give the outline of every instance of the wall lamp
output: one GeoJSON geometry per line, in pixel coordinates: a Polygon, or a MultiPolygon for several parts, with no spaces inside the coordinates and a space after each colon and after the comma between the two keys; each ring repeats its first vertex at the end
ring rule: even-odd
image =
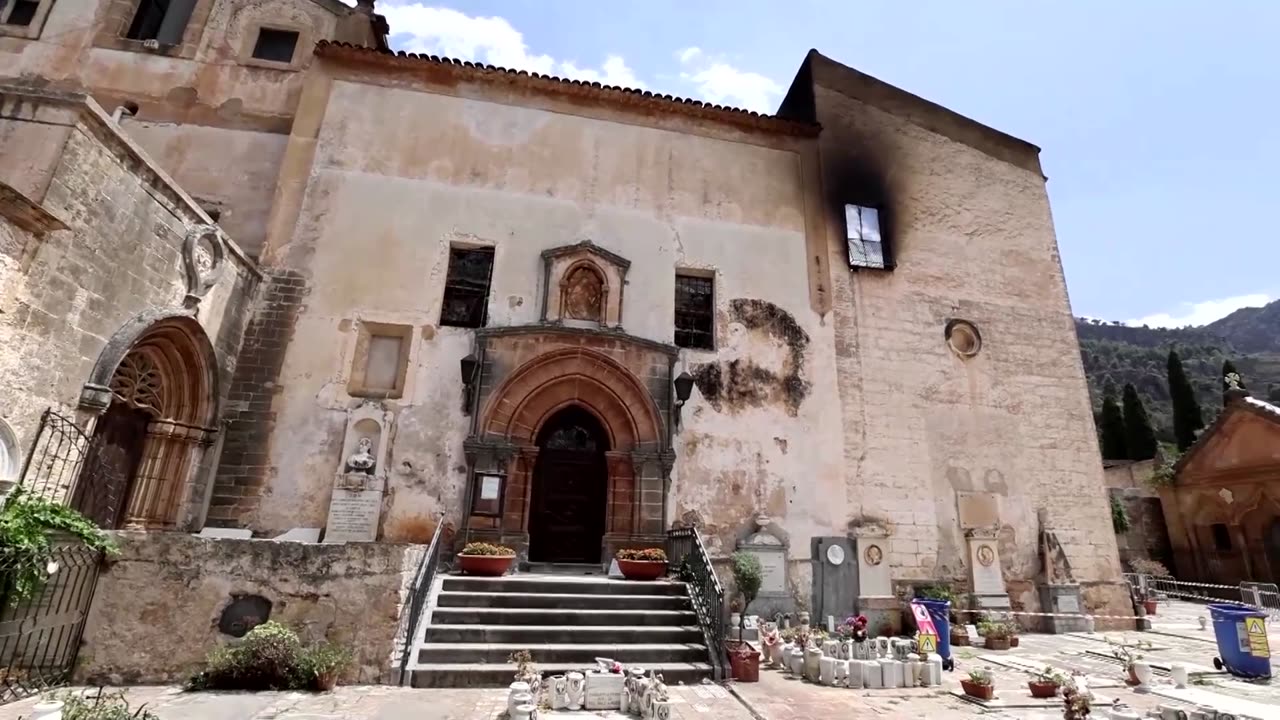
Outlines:
{"type": "Polygon", "coordinates": [[[473,352],[461,359],[460,364],[461,377],[464,390],[464,405],[463,410],[464,414],[469,414],[472,403],[476,375],[480,364],[478,359],[473,352]]]}
{"type": "Polygon", "coordinates": [[[673,382],[676,395],[675,410],[676,408],[675,423],[677,430],[680,426],[681,416],[683,407],[691,395],[694,383],[694,379],[687,371],[683,371],[680,375],[675,378],[673,382]]]}

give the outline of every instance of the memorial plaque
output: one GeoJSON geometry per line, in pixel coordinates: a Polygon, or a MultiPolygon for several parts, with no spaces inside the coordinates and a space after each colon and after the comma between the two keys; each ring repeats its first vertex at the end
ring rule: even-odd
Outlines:
{"type": "Polygon", "coordinates": [[[786,593],[787,588],[786,581],[786,569],[785,552],[781,550],[757,550],[748,550],[752,554],[756,555],[760,562],[762,570],[761,593],[786,593]]]}
{"type": "Polygon", "coordinates": [[[1066,613],[1076,613],[1080,611],[1079,602],[1077,597],[1073,595],[1061,595],[1057,597],[1057,604],[1056,611],[1066,613]]]}
{"type": "Polygon", "coordinates": [[[331,501],[324,539],[324,543],[372,542],[376,540],[381,510],[383,493],[379,490],[352,491],[335,489],[331,501]]]}
{"type": "Polygon", "coordinates": [[[585,709],[590,710],[618,710],[621,704],[624,676],[620,674],[590,672],[586,674],[585,709]]]}

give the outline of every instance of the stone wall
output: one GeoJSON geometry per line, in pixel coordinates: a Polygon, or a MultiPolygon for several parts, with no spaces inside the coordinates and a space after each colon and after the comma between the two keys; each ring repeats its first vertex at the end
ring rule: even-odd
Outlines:
{"type": "Polygon", "coordinates": [[[1003,573],[1016,605],[1039,606],[1031,584],[1039,571],[1037,510],[1048,510],[1048,523],[1064,545],[1089,607],[1128,611],[1105,495],[1093,421],[1037,148],[812,53],[783,107],[796,114],[812,113],[820,125],[830,258],[839,397],[843,411],[844,525],[881,521],[891,528],[889,559],[896,579],[948,578],[963,584],[970,578],[963,529],[970,523],[999,522],[1003,573]],[[843,213],[844,203],[882,207],[882,231],[897,263],[893,270],[849,270],[843,213]],[[966,359],[949,349],[944,330],[954,318],[974,323],[981,334],[981,351],[966,359]],[[966,506],[983,510],[966,519],[966,506]]]}
{"type": "Polygon", "coordinates": [[[116,533],[121,555],[111,561],[100,577],[87,623],[76,672],[80,683],[132,684],[180,682],[200,668],[209,651],[233,639],[218,630],[223,610],[236,598],[253,594],[271,602],[270,619],[295,629],[306,643],[329,641],[351,650],[356,658],[346,682],[373,683],[394,682],[393,671],[398,671],[397,632],[412,580],[425,551],[423,546],[378,543],[328,545],[246,540],[210,539],[177,533],[116,533]]]}
{"type": "Polygon", "coordinates": [[[78,95],[0,87],[0,173],[0,181],[22,194],[24,202],[56,220],[58,229],[33,233],[7,215],[0,219],[0,348],[0,405],[23,450],[31,442],[41,413],[50,406],[67,415],[73,411],[94,366],[106,348],[140,318],[172,314],[193,316],[214,345],[221,388],[229,386],[258,269],[229,238],[222,237],[226,248],[223,274],[194,309],[183,304],[190,287],[184,267],[183,248],[189,231],[212,221],[138,146],[121,133],[97,104],[78,95]]]}
{"type": "Polygon", "coordinates": [[[317,40],[339,38],[353,11],[338,3],[307,0],[199,0],[180,46],[150,51],[141,42],[123,38],[139,1],[135,0],[57,0],[41,25],[10,32],[0,25],[0,76],[38,87],[87,92],[110,111],[128,102],[137,106],[136,121],[126,123],[127,131],[189,192],[209,208],[221,210],[223,227],[254,257],[261,247],[276,174],[303,81],[303,73],[317,40]],[[250,57],[260,25],[300,32],[292,63],[265,62],[250,57]]]}

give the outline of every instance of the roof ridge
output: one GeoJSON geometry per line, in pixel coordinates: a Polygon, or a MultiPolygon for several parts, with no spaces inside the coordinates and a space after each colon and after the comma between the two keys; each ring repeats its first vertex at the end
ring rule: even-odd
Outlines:
{"type": "Polygon", "coordinates": [[[316,44],[316,53],[322,57],[365,56],[376,56],[385,60],[404,60],[429,63],[484,74],[493,74],[551,84],[593,94],[603,98],[668,105],[672,110],[679,108],[682,112],[725,121],[738,125],[795,135],[816,136],[821,128],[818,124],[798,121],[745,109],[645,90],[510,68],[444,56],[402,51],[385,52],[341,41],[323,40],[316,44]]]}

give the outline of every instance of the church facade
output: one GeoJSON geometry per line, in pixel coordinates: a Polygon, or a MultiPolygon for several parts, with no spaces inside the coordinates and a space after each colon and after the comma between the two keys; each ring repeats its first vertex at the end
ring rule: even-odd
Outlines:
{"type": "MultiPolygon", "coordinates": [[[[713,556],[725,557],[762,527],[786,547],[779,581],[794,605],[818,604],[819,548],[874,537],[876,553],[853,552],[853,564],[887,562],[896,588],[943,581],[972,590],[976,557],[996,561],[1013,606],[1034,612],[1043,571],[1037,538],[1052,530],[1090,607],[1127,612],[1093,425],[1038,149],[810,51],[775,116],[433,57],[390,53],[383,21],[365,0],[353,9],[323,0],[177,0],[153,19],[132,0],[41,1],[25,30],[4,32],[6,86],[86,93],[115,111],[112,122],[180,186],[255,280],[229,290],[246,305],[231,347],[212,351],[225,377],[204,389],[200,468],[189,475],[191,503],[165,529],[244,528],[263,538],[306,527],[354,540],[422,543],[444,522],[451,544],[480,539],[510,545],[528,562],[601,564],[620,548],[659,545],[671,527],[699,527],[713,556]]],[[[50,401],[6,389],[27,410],[50,401]]]]}

